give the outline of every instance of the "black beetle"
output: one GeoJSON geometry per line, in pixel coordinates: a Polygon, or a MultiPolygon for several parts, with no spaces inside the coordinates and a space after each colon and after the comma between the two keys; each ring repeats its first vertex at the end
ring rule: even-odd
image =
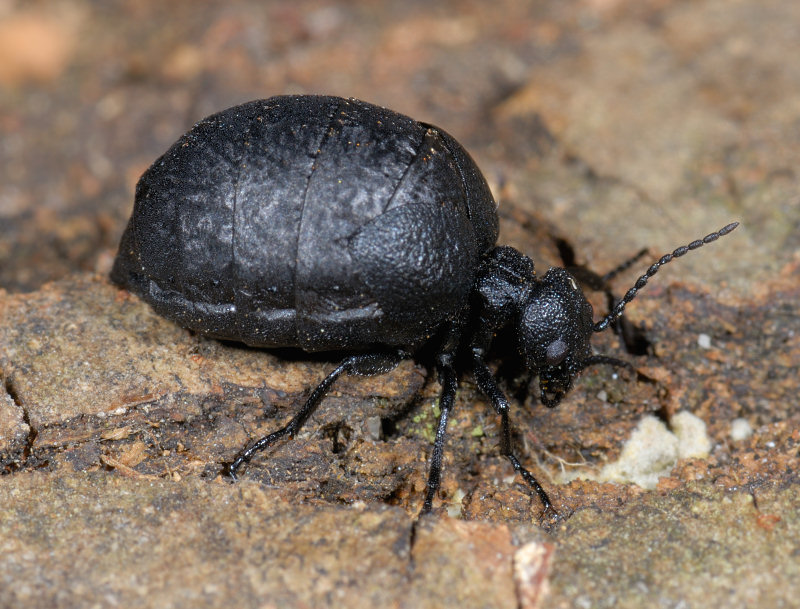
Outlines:
{"type": "Polygon", "coordinates": [[[446,427],[457,389],[456,352],[465,351],[477,386],[487,395],[502,421],[501,452],[538,494],[547,512],[554,510],[545,491],[512,452],[507,399],[484,360],[497,331],[513,326],[525,366],[539,381],[541,403],[554,408],[571,388],[573,377],[592,364],[631,365],[590,351],[591,336],[612,324],[660,266],[735,229],[737,222],[660,258],[647,271],[601,321],[593,322],[593,309],[569,272],[555,267],[536,277],[532,260],[511,247],[494,246],[499,232],[496,205],[484,177],[464,148],[443,130],[360,100],[321,96],[279,96],[230,108],[200,121],[146,171],[137,184],[135,206],[112,271],[111,280],[143,297],[158,313],[205,336],[238,341],[257,347],[298,347],[306,351],[346,350],[352,352],[313,391],[300,411],[286,426],[248,446],[227,468],[231,476],[258,451],[299,430],[341,374],[374,375],[388,372],[423,345],[435,339],[441,392],[439,421],[432,454],[423,512],[429,511],[439,484],[446,427]]]}

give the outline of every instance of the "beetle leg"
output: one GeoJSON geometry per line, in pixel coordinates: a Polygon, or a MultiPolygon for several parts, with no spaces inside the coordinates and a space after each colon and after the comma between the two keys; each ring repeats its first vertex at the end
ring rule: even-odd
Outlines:
{"type": "Polygon", "coordinates": [[[431,512],[433,499],[440,485],[441,471],[448,418],[453,406],[458,382],[457,375],[452,360],[452,354],[439,354],[437,363],[442,389],[439,402],[440,414],[430,463],[426,497],[420,514],[431,512]]]}
{"type": "Polygon", "coordinates": [[[371,376],[387,373],[397,366],[405,354],[401,350],[389,353],[379,352],[353,355],[342,361],[313,391],[299,412],[284,427],[261,438],[250,445],[238,455],[228,468],[228,475],[236,481],[236,472],[241,465],[249,461],[258,452],[268,447],[278,440],[288,435],[293,436],[297,433],[330,390],[335,381],[344,373],[371,376]]]}
{"type": "Polygon", "coordinates": [[[500,415],[502,423],[501,446],[501,454],[509,459],[515,469],[531,487],[535,490],[544,506],[545,513],[557,514],[546,492],[533,475],[524,467],[513,453],[511,442],[508,399],[500,388],[488,367],[477,353],[473,358],[473,372],[476,383],[481,390],[490,400],[496,412],[500,415]]]}

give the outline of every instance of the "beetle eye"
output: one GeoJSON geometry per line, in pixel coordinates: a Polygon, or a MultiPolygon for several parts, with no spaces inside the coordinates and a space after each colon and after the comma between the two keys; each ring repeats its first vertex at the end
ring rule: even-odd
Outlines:
{"type": "Polygon", "coordinates": [[[568,348],[564,340],[558,339],[548,345],[546,351],[546,361],[549,366],[558,366],[564,359],[568,352],[568,348]]]}

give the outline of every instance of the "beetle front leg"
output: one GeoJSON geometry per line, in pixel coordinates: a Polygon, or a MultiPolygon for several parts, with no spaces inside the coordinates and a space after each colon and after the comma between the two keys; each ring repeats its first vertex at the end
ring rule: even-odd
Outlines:
{"type": "Polygon", "coordinates": [[[473,372],[476,383],[480,389],[490,400],[496,412],[500,415],[502,424],[501,443],[501,454],[510,460],[514,468],[537,493],[544,507],[545,514],[557,514],[546,492],[533,475],[524,467],[513,453],[511,442],[508,399],[500,388],[488,367],[479,354],[475,353],[473,357],[473,372]]]}

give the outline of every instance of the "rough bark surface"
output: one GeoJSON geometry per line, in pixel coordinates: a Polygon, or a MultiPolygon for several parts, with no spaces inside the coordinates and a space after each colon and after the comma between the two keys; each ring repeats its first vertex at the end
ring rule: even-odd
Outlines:
{"type": "MultiPolygon", "coordinates": [[[[800,265],[800,63],[793,61],[800,5],[790,0],[615,1],[518,3],[318,2],[103,3],[64,0],[46,5],[11,2],[0,11],[0,477],[0,607],[490,607],[795,606],[800,595],[797,548],[800,543],[800,410],[798,404],[800,265]],[[106,279],[143,170],[198,119],[235,103],[298,91],[358,97],[443,127],[465,145],[487,177],[500,204],[501,240],[532,256],[540,273],[559,262],[558,243],[570,245],[578,261],[602,274],[646,246],[654,257],[738,219],[737,232],[664,268],[627,310],[650,344],[644,355],[627,354],[611,333],[595,337],[596,350],[632,361],[639,378],[588,369],[560,408],[548,412],[523,390],[514,371],[500,370],[510,393],[516,450],[550,493],[563,519],[543,522],[539,502],[498,454],[499,420],[465,374],[449,431],[441,493],[432,516],[419,519],[437,410],[438,383],[421,365],[408,361],[383,378],[344,378],[295,440],[280,443],[250,463],[243,481],[231,485],[220,472],[247,440],[281,426],[334,363],[322,357],[257,350],[200,338],[155,315],[148,306],[106,279]],[[680,458],[654,489],[586,480],[617,458],[644,416],[655,415],[668,424],[685,410],[705,421],[709,456],[680,458]]],[[[620,295],[637,277],[638,264],[614,281],[620,295]]]]}

